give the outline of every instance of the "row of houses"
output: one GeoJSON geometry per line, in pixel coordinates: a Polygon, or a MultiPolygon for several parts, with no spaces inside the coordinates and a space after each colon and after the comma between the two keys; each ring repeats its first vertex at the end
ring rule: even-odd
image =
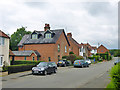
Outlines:
{"type": "Polygon", "coordinates": [[[106,51],[110,51],[107,48],[102,45],[97,48],[97,47],[92,46],[88,43],[84,44],[84,43],[79,44],[72,36],[72,33],[67,33],[67,36],[66,34],[64,30],[65,29],[59,29],[51,30],[49,24],[45,24],[44,31],[34,31],[30,34],[26,35],[25,34],[20,42],[19,41],[18,47],[18,51],[9,51],[9,39],[10,39],[6,34],[1,31],[0,32],[0,42],[5,42],[1,44],[0,43],[0,47],[2,51],[0,54],[0,59],[1,65],[3,65],[5,60],[9,63],[9,60],[27,60],[40,61],[38,60],[47,61],[52,61],[56,62],[61,59],[62,59],[63,56],[68,56],[69,54],[69,52],[73,52],[76,56],[83,56],[85,59],[97,53],[105,53],[106,51]],[[6,54],[8,56],[9,58],[6,58],[6,54]],[[7,51],[6,49],[7,47],[7,51]],[[11,55],[8,55],[9,54],[11,55]]]}

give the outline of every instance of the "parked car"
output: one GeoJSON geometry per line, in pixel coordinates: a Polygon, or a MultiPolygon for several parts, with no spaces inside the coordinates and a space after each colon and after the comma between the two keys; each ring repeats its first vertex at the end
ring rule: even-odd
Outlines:
{"type": "Polygon", "coordinates": [[[66,60],[59,60],[57,63],[58,68],[60,66],[64,66],[65,67],[70,65],[70,63],[66,60]]]}
{"type": "Polygon", "coordinates": [[[119,63],[120,63],[120,59],[119,59],[115,61],[114,64],[115,65],[119,63]]]}
{"type": "Polygon", "coordinates": [[[89,67],[89,65],[86,61],[85,63],[85,60],[75,60],[74,63],[74,67],[81,67],[81,68],[85,67],[89,67]]]}
{"type": "Polygon", "coordinates": [[[32,70],[32,74],[41,74],[45,75],[53,73],[56,73],[57,71],[57,64],[56,66],[55,62],[41,62],[36,66],[38,67],[33,67],[32,70]]]}
{"type": "Polygon", "coordinates": [[[88,60],[84,60],[90,65],[91,64],[91,60],[90,59],[86,59],[88,60]]]}

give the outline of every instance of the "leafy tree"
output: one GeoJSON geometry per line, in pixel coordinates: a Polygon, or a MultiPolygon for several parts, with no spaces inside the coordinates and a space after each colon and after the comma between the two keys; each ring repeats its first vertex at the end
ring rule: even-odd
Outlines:
{"type": "Polygon", "coordinates": [[[13,52],[14,51],[18,50],[18,47],[17,46],[20,41],[25,34],[30,34],[32,32],[24,30],[26,29],[26,27],[22,27],[18,29],[16,29],[18,30],[11,35],[10,44],[10,48],[13,52]]]}

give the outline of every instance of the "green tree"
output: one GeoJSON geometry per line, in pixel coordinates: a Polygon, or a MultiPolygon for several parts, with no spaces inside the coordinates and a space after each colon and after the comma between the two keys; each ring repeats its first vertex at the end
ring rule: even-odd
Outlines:
{"type": "Polygon", "coordinates": [[[18,30],[11,35],[10,44],[10,48],[13,52],[14,51],[18,50],[18,47],[17,46],[20,41],[25,34],[30,34],[32,32],[24,30],[26,29],[26,27],[22,27],[18,29],[16,29],[18,30]]]}

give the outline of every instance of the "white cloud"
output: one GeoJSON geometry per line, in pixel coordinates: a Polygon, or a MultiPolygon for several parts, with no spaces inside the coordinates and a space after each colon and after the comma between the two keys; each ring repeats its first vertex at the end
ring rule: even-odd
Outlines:
{"type": "Polygon", "coordinates": [[[21,27],[22,26],[27,26],[27,30],[32,30],[30,31],[37,30],[43,30],[44,26],[45,23],[49,23],[51,25],[51,29],[56,29],[61,28],[65,29],[66,32],[72,32],[74,38],[79,42],[89,42],[94,45],[95,44],[96,46],[98,42],[104,44],[109,48],[117,48],[118,46],[117,42],[118,36],[118,31],[117,27],[118,23],[117,0],[101,0],[103,1],[97,0],[97,2],[94,0],[91,2],[87,0],[63,0],[65,1],[57,0],[33,0],[29,1],[23,0],[17,0],[17,2],[14,0],[9,1],[3,0],[5,1],[0,2],[0,13],[1,11],[0,18],[0,25],[2,30],[7,33],[11,34],[16,31],[16,29],[21,27]]]}

